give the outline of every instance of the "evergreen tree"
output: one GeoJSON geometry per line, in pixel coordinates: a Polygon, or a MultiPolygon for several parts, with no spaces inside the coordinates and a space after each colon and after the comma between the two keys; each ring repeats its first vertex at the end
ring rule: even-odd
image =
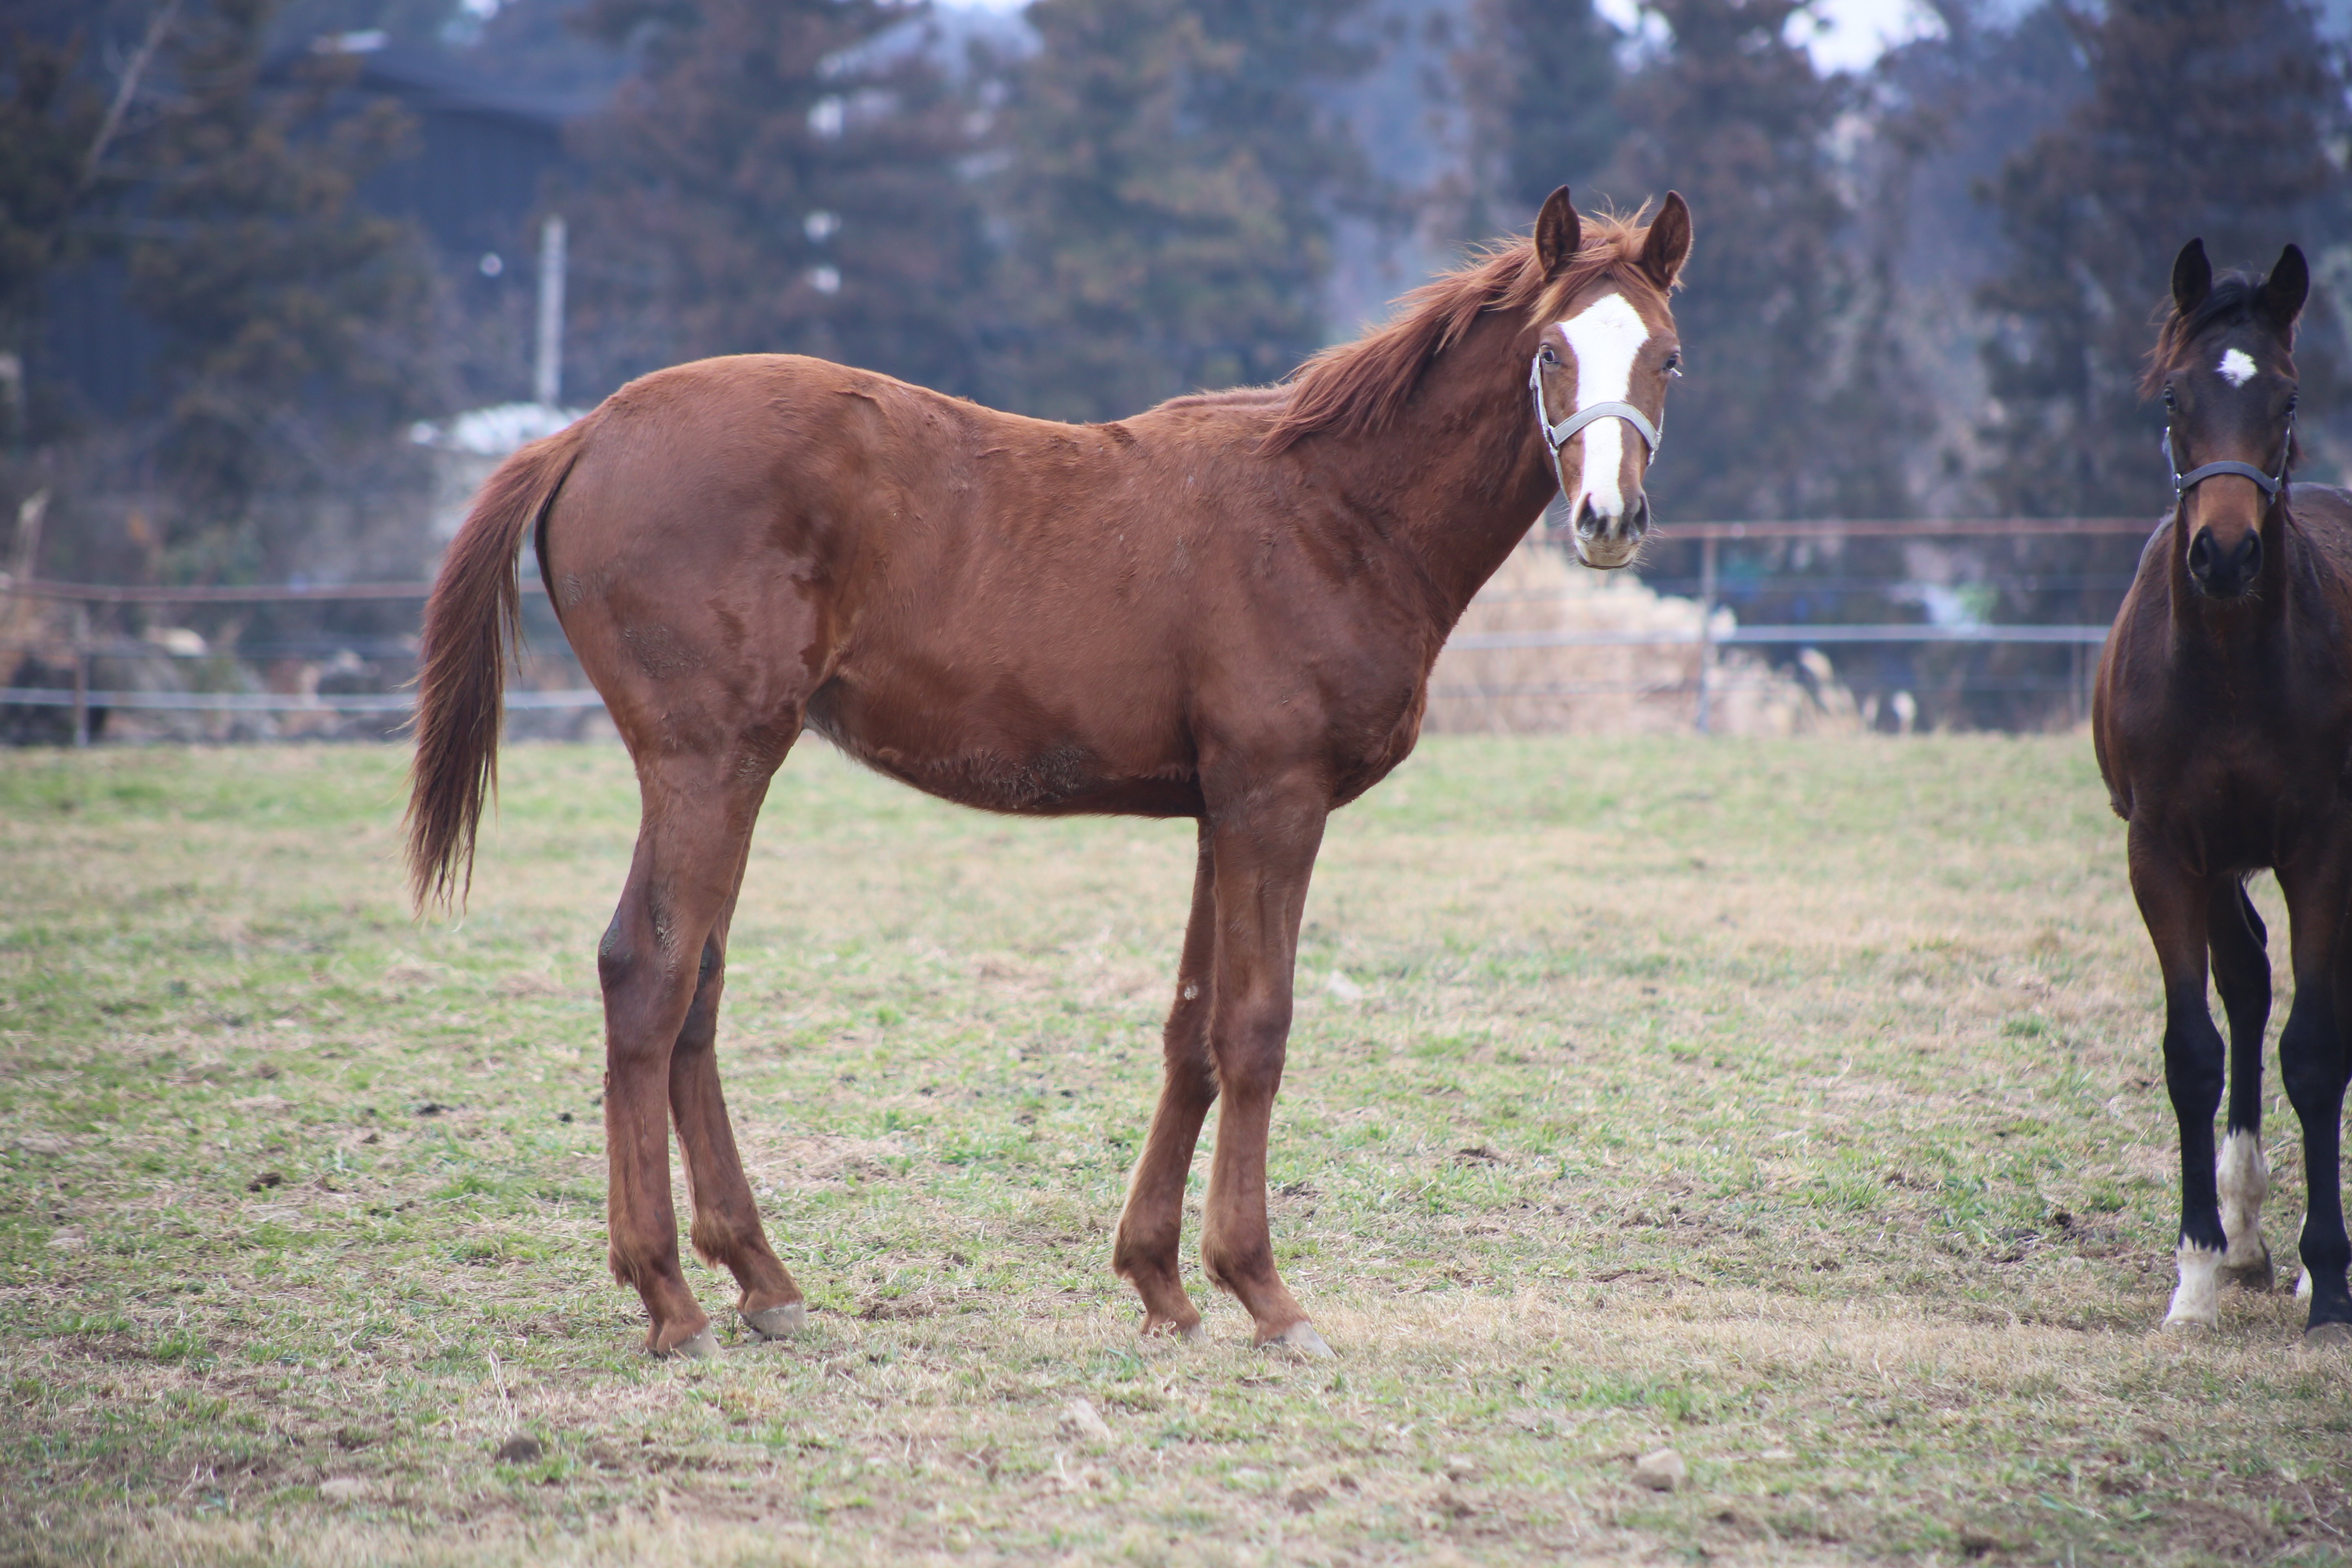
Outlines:
{"type": "Polygon", "coordinates": [[[923,47],[921,8],[874,0],[591,0],[583,22],[599,37],[641,49],[643,64],[604,115],[583,128],[578,142],[593,180],[576,209],[572,240],[583,384],[598,394],[628,376],[683,360],[737,352],[799,352],[872,368],[946,390],[971,392],[977,378],[976,302],[985,277],[982,216],[965,162],[976,152],[971,110],[923,47]]]}
{"type": "Polygon", "coordinates": [[[1653,8],[1671,29],[1671,43],[1630,77],[1618,102],[1630,132],[1600,193],[1632,204],[1678,187],[1693,206],[1697,245],[1676,312],[1689,370],[1674,395],[1666,458],[1653,484],[1664,517],[1697,520],[1884,514],[1902,495],[1877,404],[1844,394],[1860,387],[1856,350],[1872,344],[1859,285],[1866,281],[1845,243],[1852,218],[1830,150],[1831,131],[1854,95],[1845,79],[1824,79],[1789,33],[1809,0],[1657,0],[1653,8]]]}
{"type": "Polygon", "coordinates": [[[1615,54],[1624,37],[1585,0],[1479,0],[1483,50],[1493,65],[1470,85],[1477,96],[1472,106],[1492,127],[1487,137],[1499,153],[1496,181],[1502,199],[1526,221],[1562,183],[1582,189],[1609,163],[1625,128],[1615,100],[1621,75],[1615,54]]]}
{"type": "Polygon", "coordinates": [[[182,572],[204,576],[285,571],[310,521],[301,497],[388,483],[400,468],[401,437],[414,418],[439,409],[430,359],[431,297],[418,239],[405,225],[364,213],[352,201],[357,183],[399,149],[406,122],[388,106],[352,115],[332,112],[336,61],[304,62],[284,78],[267,70],[266,37],[274,0],[193,0],[182,7],[158,60],[164,107],[125,141],[120,162],[143,175],[131,191],[139,220],[128,247],[129,303],[162,329],[160,479],[174,500],[168,533],[182,572]]]}
{"type": "MultiPolygon", "coordinates": [[[[2058,11],[2090,67],[2091,90],[2063,121],[2010,161],[1990,190],[2014,262],[1979,292],[1999,320],[1984,351],[1996,412],[1984,434],[1996,455],[1986,482],[2000,507],[2032,515],[2108,515],[2154,511],[2168,497],[2157,448],[2161,416],[2136,389],[2176,251],[2194,236],[2221,264],[2266,267],[2290,239],[2320,256],[2352,237],[2352,214],[2341,198],[2348,119],[2342,57],[2317,34],[2313,13],[2296,0],[2112,0],[2099,8],[2062,5],[2058,11]]],[[[2326,414],[2344,402],[2342,331],[2322,290],[2306,313],[2297,362],[2304,377],[2306,444],[2320,457],[2326,414]]]]}
{"type": "Polygon", "coordinates": [[[1128,415],[1176,393],[1277,379],[1323,344],[1319,291],[1329,265],[1328,217],[1340,190],[1360,177],[1359,154],[1316,97],[1316,85],[1360,70],[1366,57],[1342,41],[1342,26],[1362,0],[1039,0],[1026,14],[1043,46],[1021,70],[1008,114],[1013,163],[1003,198],[1012,237],[1003,314],[1011,327],[1005,401],[1048,416],[1096,420],[1128,415]]]}
{"type": "MultiPolygon", "coordinates": [[[[79,43],[58,46],[17,32],[0,53],[0,352],[16,355],[20,369],[31,351],[43,281],[85,247],[88,234],[73,221],[88,205],[97,182],[89,160],[106,115],[101,95],[75,76],[79,43]]],[[[0,434],[16,435],[25,410],[0,406],[0,434]]],[[[0,386],[0,400],[21,395],[21,384],[16,393],[0,386]]]]}

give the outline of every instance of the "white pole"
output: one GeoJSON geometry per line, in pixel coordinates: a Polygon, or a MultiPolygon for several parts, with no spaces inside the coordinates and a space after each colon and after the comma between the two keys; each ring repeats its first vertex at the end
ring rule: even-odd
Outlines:
{"type": "Polygon", "coordinates": [[[549,215],[542,224],[538,276],[538,308],[534,397],[541,405],[555,406],[560,403],[567,238],[565,219],[559,215],[549,215]]]}

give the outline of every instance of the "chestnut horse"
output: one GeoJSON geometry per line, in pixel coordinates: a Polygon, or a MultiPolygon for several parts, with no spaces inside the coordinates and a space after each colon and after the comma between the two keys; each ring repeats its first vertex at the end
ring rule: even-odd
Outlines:
{"type": "Polygon", "coordinates": [[[1284,387],[1179,398],[1129,420],[1077,427],[1003,414],[870,373],[792,355],[748,355],[682,365],[632,382],[569,429],[521,449],[490,479],[453,546],[425,612],[410,830],[411,869],[420,902],[462,891],[494,765],[522,537],[530,531],[552,605],[635,761],[644,812],[631,871],[597,957],[605,1012],[610,1268],[644,1297],[653,1353],[709,1353],[716,1341],[681,1272],[667,1162],[670,1121],[683,1149],[696,1251],[735,1276],[744,1325],[765,1338],[803,1321],[803,1294],[765,1239],[723,1106],[713,1047],[730,916],[768,782],[805,726],[876,770],[953,802],[1016,814],[1118,813],[1198,820],[1197,874],[1165,1042],[1165,1085],[1116,1231],[1112,1265],[1142,1296],[1145,1329],[1197,1336],[1202,1318],[1180,1280],[1181,1202],[1204,1114],[1223,1096],[1200,1247],[1207,1275],[1250,1311],[1257,1342],[1330,1353],[1276,1268],[1265,1210],[1266,1143],[1290,1026],[1296,932],[1327,816],[1387,775],[1415,744],[1433,661],[1467,604],[1561,488],[1587,563],[1624,565],[1647,526],[1643,481],[1679,354],[1667,299],[1691,244],[1688,208],[1672,194],[1650,225],[1579,216],[1563,187],[1546,203],[1533,233],[1419,290],[1390,325],[1315,358],[1284,387]]]}
{"type": "Polygon", "coordinates": [[[2272,1000],[2266,932],[2243,887],[2251,872],[2273,869],[2287,904],[2295,995],[2280,1044],[2283,1079],[2303,1129],[2309,1204],[2300,1249],[2310,1301],[2306,1342],[2352,1342],[2347,1240],[2339,1195],[2339,1121],[2348,1065],[2336,1010],[2346,1000],[2343,927],[2352,868],[2352,496],[2332,488],[2287,483],[2297,391],[2292,342],[2309,284],[2304,256],[2290,245],[2268,277],[2212,273],[2200,241],[2191,240],[2174,264],[2172,310],[2151,356],[2146,390],[2162,392],[2176,500],[2171,519],[2150,538],[2102,658],[2094,708],[2094,741],[2115,811],[2127,821],[2130,880],[2162,970],[2168,1015],[2163,1042],[2168,1086],[2180,1127],[2182,1214],[2168,1328],[2208,1328],[2217,1322],[2220,1282],[2270,1288],[2273,1269],[2259,1221],[2269,1176],[2260,1135],[2263,1039],[2272,1000]],[[2226,1056],[2207,1005],[2208,954],[2230,1026],[2227,1129],[2217,1163],[2213,1137],[2226,1056]]]}

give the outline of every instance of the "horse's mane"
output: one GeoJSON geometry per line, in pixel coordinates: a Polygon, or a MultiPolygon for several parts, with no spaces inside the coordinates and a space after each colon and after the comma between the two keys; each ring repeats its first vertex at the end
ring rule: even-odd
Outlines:
{"type": "Polygon", "coordinates": [[[1658,288],[1637,266],[1646,232],[1646,205],[1629,217],[1608,214],[1581,216],[1581,240],[1575,261],[1558,277],[1547,279],[1530,238],[1509,241],[1471,258],[1465,265],[1405,295],[1391,321],[1355,341],[1325,350],[1303,364],[1291,382],[1288,405],[1262,441],[1261,451],[1278,454],[1310,434],[1329,430],[1349,435],[1369,435],[1389,425],[1409,400],[1428,363],[1488,310],[1518,310],[1537,321],[1604,277],[1626,285],[1658,288]]]}
{"type": "Polygon", "coordinates": [[[2168,300],[2162,310],[2163,319],[2156,343],[2149,352],[2140,390],[2145,396],[2160,393],[2167,376],[2200,337],[2214,325],[2236,325],[2252,318],[2256,310],[2256,297],[2265,279],[2263,274],[2231,270],[2216,275],[2207,294],[2193,311],[2184,316],[2168,300]]]}

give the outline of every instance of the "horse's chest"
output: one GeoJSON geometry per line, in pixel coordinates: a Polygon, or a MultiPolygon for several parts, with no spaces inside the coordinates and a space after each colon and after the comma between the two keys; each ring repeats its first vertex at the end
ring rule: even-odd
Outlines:
{"type": "Polygon", "coordinates": [[[2222,750],[2192,758],[2147,801],[2142,814],[2185,862],[2212,875],[2273,868],[2293,858],[2300,846],[2314,839],[2315,830],[2342,813],[2334,777],[2263,747],[2222,750]]]}

